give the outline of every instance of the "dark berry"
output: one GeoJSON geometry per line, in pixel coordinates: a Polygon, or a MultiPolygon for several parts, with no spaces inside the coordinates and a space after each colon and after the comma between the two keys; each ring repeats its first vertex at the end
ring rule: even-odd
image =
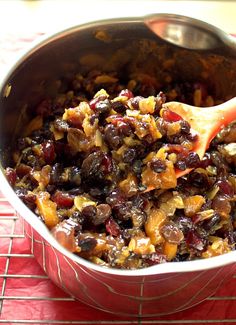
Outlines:
{"type": "Polygon", "coordinates": [[[131,97],[130,102],[131,104],[134,109],[139,109],[139,104],[140,100],[141,100],[145,97],[140,96],[136,96],[132,98],[131,97]]]}
{"type": "Polygon", "coordinates": [[[181,120],[180,122],[181,130],[183,133],[188,134],[190,131],[191,127],[189,123],[185,120],[181,120]]]}
{"type": "Polygon", "coordinates": [[[82,211],[81,210],[81,215],[86,219],[92,220],[96,215],[97,211],[97,208],[93,205],[89,205],[85,207],[84,207],[82,211]]]}
{"type": "Polygon", "coordinates": [[[53,124],[55,129],[62,132],[66,132],[67,131],[69,127],[68,123],[64,120],[57,118],[54,122],[53,124]]]}
{"type": "Polygon", "coordinates": [[[79,240],[78,241],[78,245],[81,249],[82,252],[88,252],[94,249],[97,244],[97,240],[95,238],[91,237],[89,237],[79,240]]]}
{"type": "Polygon", "coordinates": [[[136,156],[136,150],[133,148],[129,148],[131,149],[127,149],[124,153],[123,157],[123,161],[126,163],[132,163],[136,156]]]}
{"type": "Polygon", "coordinates": [[[157,158],[153,158],[150,163],[150,167],[154,172],[159,173],[160,173],[166,170],[166,166],[165,161],[162,160],[157,158]]]}
{"type": "Polygon", "coordinates": [[[185,161],[188,168],[196,168],[198,167],[200,163],[200,159],[197,153],[195,152],[190,152],[188,156],[186,157],[185,161]]]}
{"type": "Polygon", "coordinates": [[[121,114],[125,113],[127,108],[128,108],[126,105],[119,101],[116,101],[112,103],[112,107],[117,113],[121,113],[121,114]]]}
{"type": "Polygon", "coordinates": [[[186,162],[182,160],[178,160],[175,164],[175,167],[180,170],[183,171],[187,169],[187,167],[186,162]]]}
{"type": "Polygon", "coordinates": [[[111,124],[108,125],[107,124],[104,130],[104,137],[106,142],[109,146],[112,149],[116,149],[121,146],[122,142],[122,139],[119,134],[117,127],[111,124]]]}
{"type": "Polygon", "coordinates": [[[109,100],[107,99],[105,99],[105,100],[97,102],[95,106],[95,111],[99,113],[109,113],[109,112],[111,108],[111,104],[109,100]]]}
{"type": "Polygon", "coordinates": [[[98,225],[103,224],[111,215],[111,207],[107,204],[99,204],[97,207],[97,211],[95,216],[93,218],[93,223],[95,226],[98,225]]]}
{"type": "Polygon", "coordinates": [[[71,185],[72,184],[74,186],[79,186],[81,183],[81,181],[80,168],[75,166],[69,169],[69,179],[68,179],[71,185]]]}

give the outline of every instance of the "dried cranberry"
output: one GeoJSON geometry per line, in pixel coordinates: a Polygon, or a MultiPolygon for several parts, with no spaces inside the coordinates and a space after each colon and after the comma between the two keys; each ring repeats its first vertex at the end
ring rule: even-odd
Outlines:
{"type": "Polygon", "coordinates": [[[11,185],[12,186],[14,186],[16,182],[17,176],[16,172],[13,168],[7,167],[5,170],[5,174],[7,179],[11,185]]]}
{"type": "Polygon", "coordinates": [[[191,218],[183,216],[180,216],[175,219],[175,223],[180,230],[186,235],[193,226],[193,223],[191,218]]]}
{"type": "Polygon", "coordinates": [[[169,154],[170,153],[182,154],[180,155],[183,157],[187,157],[187,156],[189,152],[186,148],[179,144],[168,144],[167,146],[169,154]]]}
{"type": "Polygon", "coordinates": [[[111,217],[109,217],[105,222],[106,231],[111,235],[115,237],[119,236],[121,234],[121,230],[119,226],[115,220],[111,217]]]}
{"type": "Polygon", "coordinates": [[[196,231],[192,230],[190,230],[187,235],[186,240],[186,244],[187,242],[188,247],[198,251],[203,251],[205,247],[205,243],[204,239],[199,236],[196,231]]]}
{"type": "Polygon", "coordinates": [[[121,91],[118,96],[124,96],[128,98],[129,99],[134,97],[133,93],[128,89],[125,89],[121,90],[121,91]]]}
{"type": "Polygon", "coordinates": [[[55,151],[55,149],[53,141],[49,140],[48,141],[44,141],[42,144],[42,150],[44,155],[44,159],[47,165],[48,164],[52,164],[56,156],[55,151]]]}
{"type": "Polygon", "coordinates": [[[59,208],[71,208],[73,206],[74,200],[72,196],[65,192],[59,191],[57,191],[53,194],[52,199],[55,202],[59,208]]]}
{"type": "Polygon", "coordinates": [[[162,118],[166,121],[171,122],[175,122],[183,120],[183,118],[178,114],[174,112],[169,109],[164,109],[162,113],[162,118]]]}
{"type": "Polygon", "coordinates": [[[89,103],[90,108],[93,110],[95,110],[96,106],[96,104],[97,104],[101,101],[105,100],[107,97],[106,95],[100,95],[100,96],[93,98],[89,103]]]}

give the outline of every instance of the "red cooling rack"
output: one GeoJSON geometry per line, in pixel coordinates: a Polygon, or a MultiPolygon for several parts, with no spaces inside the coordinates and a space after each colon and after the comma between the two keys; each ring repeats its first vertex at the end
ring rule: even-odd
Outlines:
{"type": "MultiPolygon", "coordinates": [[[[93,309],[75,300],[66,294],[54,285],[37,263],[30,251],[30,246],[24,235],[23,223],[16,215],[14,210],[0,192],[0,324],[66,324],[95,324],[116,325],[141,324],[145,325],[158,324],[229,324],[236,323],[236,273],[229,281],[229,282],[219,289],[214,296],[209,298],[204,302],[186,311],[163,317],[139,319],[135,318],[119,317],[93,309]]],[[[5,39],[0,39],[0,71],[14,52],[25,46],[25,43],[29,42],[37,36],[35,35],[19,39],[10,35],[5,39]]]]}

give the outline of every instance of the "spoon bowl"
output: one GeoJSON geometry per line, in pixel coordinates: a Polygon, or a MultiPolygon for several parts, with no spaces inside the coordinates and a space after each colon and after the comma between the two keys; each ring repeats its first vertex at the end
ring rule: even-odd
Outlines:
{"type": "MultiPolygon", "coordinates": [[[[168,102],[163,105],[163,109],[168,109],[173,112],[177,114],[186,121],[190,124],[192,133],[197,134],[197,139],[195,143],[193,151],[197,153],[200,159],[202,159],[211,142],[218,132],[229,124],[236,119],[236,97],[235,97],[219,105],[214,106],[210,107],[198,107],[179,102],[168,102]]],[[[192,168],[188,168],[184,170],[177,169],[175,172],[177,178],[181,177],[191,172],[192,168]]],[[[148,192],[156,188],[153,186],[148,186],[145,192],[148,192]]]]}

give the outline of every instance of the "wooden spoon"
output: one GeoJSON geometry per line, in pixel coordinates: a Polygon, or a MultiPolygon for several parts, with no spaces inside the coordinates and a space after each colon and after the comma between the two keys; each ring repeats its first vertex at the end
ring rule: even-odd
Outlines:
{"type": "MultiPolygon", "coordinates": [[[[190,125],[192,130],[198,134],[198,138],[195,146],[193,151],[195,151],[199,156],[201,160],[209,146],[212,139],[216,136],[219,131],[225,127],[230,123],[236,119],[236,96],[234,98],[222,104],[216,106],[210,107],[196,107],[182,103],[176,102],[169,102],[164,104],[163,107],[167,108],[181,116],[184,120],[188,121],[190,125]]],[[[183,171],[179,170],[176,170],[176,177],[178,178],[189,173],[193,169],[189,168],[183,171]]],[[[153,190],[154,188],[153,186],[149,186],[145,191],[146,192],[153,190]]]]}

